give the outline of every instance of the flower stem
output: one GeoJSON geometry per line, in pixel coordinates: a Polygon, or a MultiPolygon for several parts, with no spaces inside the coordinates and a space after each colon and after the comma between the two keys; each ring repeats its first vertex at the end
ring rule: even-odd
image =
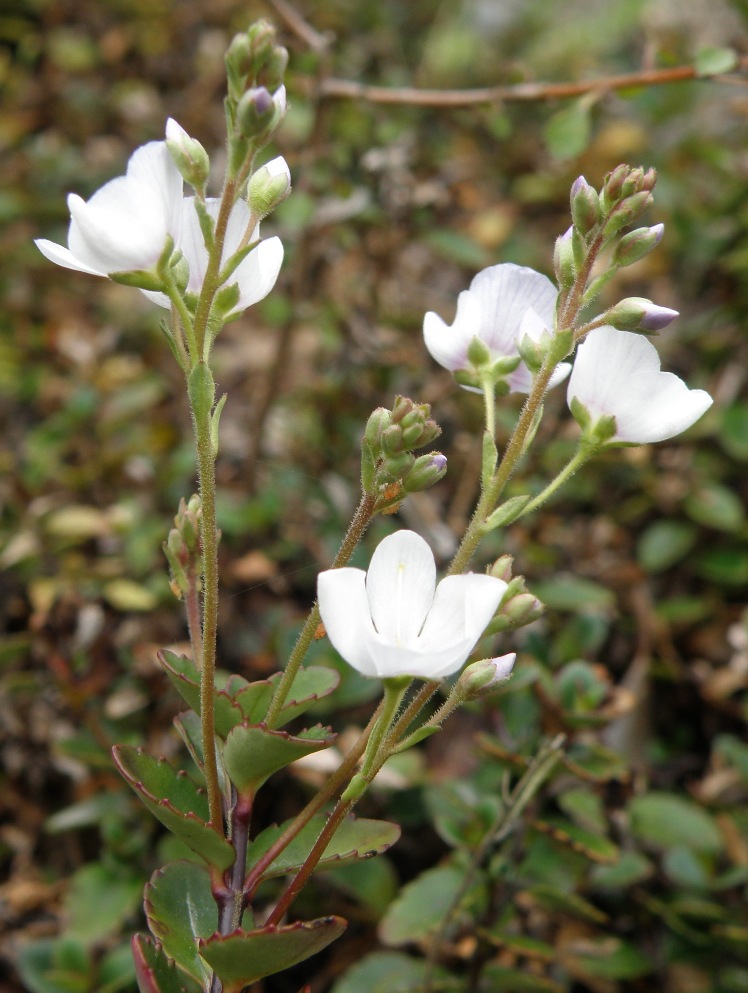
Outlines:
{"type": "MultiPolygon", "coordinates": [[[[275,726],[292,685],[320,623],[319,608],[315,602],[298,637],[277,687],[265,718],[265,725],[271,729],[275,726]]],[[[363,494],[361,500],[333,562],[331,568],[339,568],[347,563],[374,515],[374,510],[377,495],[363,494]]]]}
{"type": "Polygon", "coordinates": [[[198,473],[202,506],[201,525],[201,539],[203,554],[203,617],[200,686],[200,712],[204,766],[211,824],[218,831],[222,831],[222,812],[215,749],[214,691],[216,656],[218,601],[218,541],[215,505],[216,486],[215,481],[215,458],[210,429],[210,413],[203,417],[194,416],[195,435],[198,460],[198,473]]]}
{"type": "Polygon", "coordinates": [[[580,468],[591,458],[593,453],[591,449],[584,449],[580,447],[571,460],[544,489],[531,500],[523,509],[521,517],[533,511],[550,498],[580,468]]]}

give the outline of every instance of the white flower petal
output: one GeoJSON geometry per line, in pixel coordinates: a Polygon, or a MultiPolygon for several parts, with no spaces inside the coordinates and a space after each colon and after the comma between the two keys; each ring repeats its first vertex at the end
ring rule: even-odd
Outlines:
{"type": "Polygon", "coordinates": [[[509,356],[517,353],[516,345],[523,319],[527,310],[532,307],[546,327],[552,328],[557,291],[549,279],[536,271],[510,263],[506,263],[487,268],[476,275],[470,285],[470,292],[476,296],[481,306],[482,322],[479,336],[496,355],[509,356]]]}
{"type": "Polygon", "coordinates": [[[354,568],[341,568],[324,571],[318,577],[318,603],[321,617],[330,641],[342,657],[354,668],[366,676],[378,675],[371,656],[370,646],[376,635],[371,618],[365,583],[365,572],[354,568]]]}
{"type": "Polygon", "coordinates": [[[36,239],[35,244],[46,258],[55,263],[66,268],[98,276],[106,276],[106,273],[102,272],[83,263],[74,256],[69,249],[45,239],[36,239]]]}
{"type": "Polygon", "coordinates": [[[424,342],[432,357],[445,368],[451,371],[470,368],[467,353],[472,338],[478,335],[482,320],[482,312],[479,300],[468,291],[463,291],[458,295],[457,310],[452,326],[448,326],[434,311],[425,314],[423,326],[424,342]]]}
{"type": "MultiPolygon", "coordinates": [[[[449,576],[442,580],[437,587],[432,608],[424,625],[419,642],[421,650],[425,652],[439,650],[450,642],[457,642],[464,639],[470,642],[469,652],[482,634],[497,608],[508,585],[500,579],[481,574],[470,573],[465,575],[449,576]]],[[[460,664],[466,659],[467,653],[461,660],[460,664]]]]}
{"type": "Polygon", "coordinates": [[[284,255],[283,244],[277,236],[262,241],[237,268],[227,282],[231,283],[235,281],[239,284],[240,298],[236,310],[243,310],[263,299],[273,288],[278,278],[284,255]]]}
{"type": "Polygon", "coordinates": [[[372,556],[366,580],[366,587],[373,623],[384,640],[398,646],[410,644],[418,636],[434,598],[436,570],[433,554],[424,539],[413,531],[401,530],[383,539],[372,556]]]}
{"type": "Polygon", "coordinates": [[[613,440],[641,444],[665,440],[687,429],[708,409],[713,400],[704,390],[690,390],[682,380],[673,374],[661,371],[657,350],[646,337],[605,326],[591,332],[578,349],[568,388],[568,399],[576,398],[585,406],[595,420],[604,415],[613,415],[616,420],[616,433],[613,440]]]}

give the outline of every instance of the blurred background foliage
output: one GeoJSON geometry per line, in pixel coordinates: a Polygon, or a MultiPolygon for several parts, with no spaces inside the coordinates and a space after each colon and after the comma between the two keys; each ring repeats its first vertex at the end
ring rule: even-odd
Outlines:
{"type": "MultiPolygon", "coordinates": [[[[183,386],[158,331],[158,314],[133,290],[50,266],[34,249],[34,236],[65,240],[67,191],[88,195],[122,169],[134,146],[159,137],[172,115],[221,162],[223,53],[232,34],[257,16],[271,16],[291,52],[288,117],[271,152],[288,158],[296,188],[266,228],[282,236],[287,260],[275,293],[224,331],[216,356],[229,402],[222,418],[222,662],[257,679],[280,665],[357,499],[358,443],[368,413],[401,393],[432,404],[450,461],[448,479],[372,529],[359,562],[389,527],[416,527],[446,561],[476,499],[481,404],[429,361],[419,331],[427,308],[451,321],[457,294],[483,266],[508,260],[549,272],[553,239],[568,226],[569,184],[582,172],[594,186],[621,160],[660,170],[651,222],[667,225],[661,249],[621,274],[607,296],[644,295],[683,314],[658,340],[664,366],[714,394],[715,406],[685,439],[609,454],[584,470],[550,507],[495,539],[482,558],[507,551],[549,609],[543,619],[500,648],[521,650],[514,678],[494,700],[459,715],[417,755],[408,752],[361,809],[402,822],[405,836],[387,857],[326,873],[303,899],[315,912],[342,907],[351,921],[348,936],[303,970],[264,982],[265,991],[403,992],[421,989],[434,933],[444,940],[434,988],[450,990],[748,992],[748,744],[748,527],[746,520],[748,445],[748,89],[738,67],[748,45],[746,0],[482,0],[238,2],[234,0],[5,0],[0,15],[0,245],[2,433],[0,437],[0,751],[1,981],[7,993],[110,993],[134,990],[127,938],[141,924],[141,885],[160,860],[174,855],[111,769],[109,747],[126,740],[171,757],[179,746],[169,724],[179,705],[152,664],[155,648],[184,639],[182,618],[170,594],[160,547],[180,497],[193,491],[193,467],[183,386]],[[558,97],[440,108],[336,98],[329,79],[440,89],[576,81],[692,65],[710,78],[558,97]],[[473,857],[542,740],[565,732],[564,754],[512,837],[473,857]],[[458,892],[472,863],[471,888],[458,892]]],[[[575,435],[556,391],[525,474],[538,488],[572,451],[575,435]]],[[[343,728],[365,723],[376,686],[347,673],[335,706],[317,714],[343,728]]],[[[265,790],[264,823],[291,816],[318,771],[308,770],[265,790]]],[[[499,421],[511,426],[518,404],[508,400],[499,421]]],[[[330,649],[319,645],[319,661],[336,665],[330,649]]]]}

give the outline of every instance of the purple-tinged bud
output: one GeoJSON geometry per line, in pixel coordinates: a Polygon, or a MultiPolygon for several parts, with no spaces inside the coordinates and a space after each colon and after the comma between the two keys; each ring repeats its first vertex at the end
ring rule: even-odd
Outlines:
{"type": "Polygon", "coordinates": [[[584,177],[580,175],[572,186],[570,196],[571,215],[576,229],[583,235],[587,235],[599,223],[601,216],[599,197],[596,191],[589,185],[584,177]]]}
{"type": "Polygon", "coordinates": [[[641,191],[621,201],[611,212],[603,228],[604,239],[609,239],[623,228],[636,222],[653,202],[652,194],[647,191],[641,191]]]}
{"type": "Polygon", "coordinates": [[[620,164],[610,173],[606,175],[603,188],[604,197],[608,204],[616,204],[621,197],[623,185],[630,171],[630,167],[625,164],[620,164]]]}
{"type": "Polygon", "coordinates": [[[643,180],[644,170],[640,167],[632,168],[621,186],[621,196],[625,198],[629,197],[641,190],[641,181],[643,180]]]}
{"type": "MultiPolygon", "coordinates": [[[[412,413],[418,406],[409,398],[398,395],[395,398],[392,411],[391,418],[393,424],[399,424],[407,415],[412,413]]],[[[429,407],[426,412],[428,417],[429,407]]]]}
{"type": "Polygon", "coordinates": [[[478,699],[490,693],[510,677],[516,658],[516,653],[511,653],[501,657],[481,660],[468,665],[462,673],[455,687],[455,695],[463,701],[469,701],[478,699]]]}
{"type": "Polygon", "coordinates": [[[494,562],[489,571],[489,575],[502,580],[507,583],[511,582],[512,576],[513,556],[506,554],[501,556],[494,562]]]}
{"type": "Polygon", "coordinates": [[[602,317],[605,322],[620,330],[639,331],[643,333],[656,333],[666,327],[678,316],[678,312],[669,308],[659,306],[645,298],[632,297],[625,299],[607,311],[602,317]]]}
{"type": "Polygon", "coordinates": [[[509,621],[512,627],[517,628],[528,624],[540,617],[544,609],[543,605],[531,592],[526,592],[515,597],[502,608],[501,612],[509,621]]]}
{"type": "Polygon", "coordinates": [[[421,491],[435,484],[447,473],[447,459],[441,452],[434,452],[423,455],[416,459],[412,469],[403,479],[403,487],[406,493],[421,491]]]}
{"type": "Polygon", "coordinates": [[[262,134],[273,124],[276,114],[276,107],[272,95],[265,87],[257,87],[245,92],[238,103],[236,117],[239,133],[246,138],[252,138],[262,134]]]}
{"type": "Polygon", "coordinates": [[[638,188],[641,190],[645,190],[651,192],[655,187],[657,179],[657,173],[655,168],[649,168],[644,174],[638,188]]]}
{"type": "Polygon", "coordinates": [[[665,226],[661,223],[650,227],[639,228],[623,236],[617,244],[612,256],[612,264],[620,268],[628,266],[640,260],[650,253],[661,241],[665,226]]]}

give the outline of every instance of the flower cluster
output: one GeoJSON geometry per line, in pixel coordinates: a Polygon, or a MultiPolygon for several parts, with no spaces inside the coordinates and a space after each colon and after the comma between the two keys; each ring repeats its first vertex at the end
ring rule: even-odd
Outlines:
{"type": "MultiPolygon", "coordinates": [[[[184,290],[198,296],[209,264],[204,221],[215,224],[220,204],[218,198],[184,197],[184,177],[199,190],[207,175],[203,148],[172,119],[167,122],[165,141],[151,142],[137,149],[130,158],[125,175],[109,181],[87,201],[75,194],[68,195],[68,206],[71,214],[67,248],[45,239],[36,240],[37,247],[50,260],[62,266],[98,276],[131,275],[126,281],[136,286],[157,305],[169,309],[171,301],[161,288],[157,268],[162,259],[177,269],[184,262],[188,271],[184,290]]],[[[252,209],[243,198],[234,203],[228,220],[221,262],[229,271],[223,284],[238,286],[238,299],[232,310],[241,311],[265,297],[275,284],[283,258],[283,246],[277,237],[260,241],[260,219],[290,190],[290,174],[286,162],[279,156],[256,173],[251,186],[252,209]],[[249,246],[250,250],[234,268],[226,263],[249,246]],[[255,209],[262,199],[264,210],[255,209]]],[[[285,111],[285,89],[281,86],[272,97],[275,116],[285,111]]]]}

